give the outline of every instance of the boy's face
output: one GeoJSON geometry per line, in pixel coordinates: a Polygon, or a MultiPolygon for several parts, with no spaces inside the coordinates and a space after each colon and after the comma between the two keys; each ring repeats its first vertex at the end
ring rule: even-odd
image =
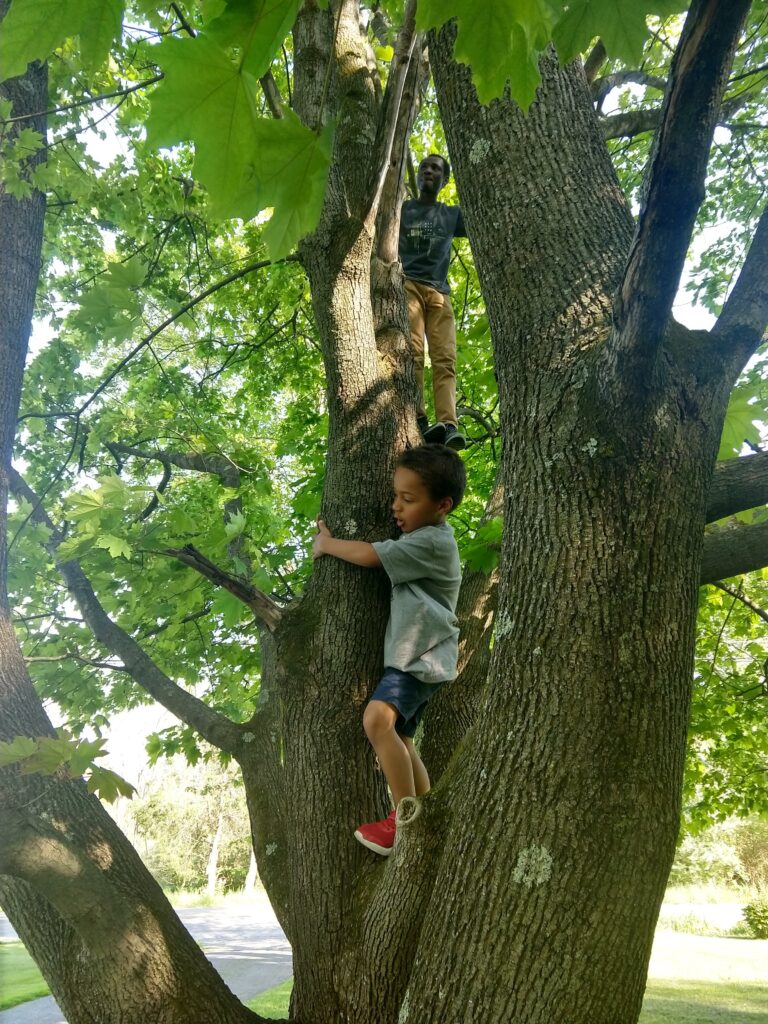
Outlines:
{"type": "Polygon", "coordinates": [[[446,497],[437,502],[431,497],[421,477],[412,470],[401,466],[394,471],[394,498],[392,508],[397,524],[403,533],[409,533],[425,525],[436,525],[443,522],[452,505],[451,499],[446,497]]]}

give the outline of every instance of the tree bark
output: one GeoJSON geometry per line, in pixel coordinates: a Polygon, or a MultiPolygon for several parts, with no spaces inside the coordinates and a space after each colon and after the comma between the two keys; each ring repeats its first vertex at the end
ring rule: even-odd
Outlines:
{"type": "MultiPolygon", "coordinates": [[[[619,412],[610,413],[600,399],[607,375],[604,340],[612,329],[613,297],[629,257],[633,226],[607,158],[581,67],[561,69],[545,57],[542,88],[526,117],[505,100],[480,107],[465,69],[451,60],[451,29],[429,40],[440,108],[493,334],[504,442],[501,469],[506,502],[496,636],[486,693],[461,773],[449,773],[451,814],[443,832],[441,858],[399,1021],[422,1021],[444,1006],[455,1020],[567,1020],[573,1024],[633,1024],[639,1015],[653,933],[677,836],[692,661],[696,601],[707,493],[728,392],[722,385],[683,403],[683,375],[654,364],[649,380],[625,375],[620,390],[645,396],[628,437],[619,412]]],[[[645,341],[627,335],[628,348],[645,341]]]]}

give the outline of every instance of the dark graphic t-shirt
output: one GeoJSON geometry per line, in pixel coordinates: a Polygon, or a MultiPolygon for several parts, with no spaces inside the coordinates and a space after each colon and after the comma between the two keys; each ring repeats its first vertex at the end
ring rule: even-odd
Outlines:
{"type": "Polygon", "coordinates": [[[408,200],[402,205],[399,240],[399,253],[406,278],[428,285],[445,294],[449,293],[447,276],[453,237],[467,237],[460,208],[456,206],[450,206],[437,202],[433,204],[422,203],[417,200],[408,200]]]}

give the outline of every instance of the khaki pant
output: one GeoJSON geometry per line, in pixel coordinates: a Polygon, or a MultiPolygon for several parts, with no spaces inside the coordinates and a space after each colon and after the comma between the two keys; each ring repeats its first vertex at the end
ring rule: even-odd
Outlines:
{"type": "Polygon", "coordinates": [[[405,287],[410,325],[411,341],[420,400],[418,416],[426,416],[424,400],[424,339],[426,334],[432,367],[434,400],[437,421],[457,425],[456,404],[456,333],[454,316],[451,302],[448,296],[425,284],[405,279],[405,287]]]}

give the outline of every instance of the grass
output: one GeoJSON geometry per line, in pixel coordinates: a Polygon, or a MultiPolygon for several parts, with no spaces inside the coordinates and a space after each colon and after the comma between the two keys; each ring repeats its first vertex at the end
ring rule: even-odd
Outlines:
{"type": "Polygon", "coordinates": [[[2,941],[0,945],[0,1010],[8,1009],[32,999],[49,994],[49,989],[35,964],[20,941],[2,941]]]}
{"type": "Polygon", "coordinates": [[[262,993],[247,1003],[248,1007],[263,1016],[283,1020],[287,1019],[289,1002],[293,984],[292,978],[262,993]]]}
{"type": "MultiPolygon", "coordinates": [[[[660,930],[656,937],[644,1004],[639,1024],[768,1024],[768,978],[765,965],[768,961],[768,941],[715,937],[660,930]]],[[[287,1019],[292,980],[260,994],[247,1005],[264,1016],[282,1020],[287,1019]]]]}

